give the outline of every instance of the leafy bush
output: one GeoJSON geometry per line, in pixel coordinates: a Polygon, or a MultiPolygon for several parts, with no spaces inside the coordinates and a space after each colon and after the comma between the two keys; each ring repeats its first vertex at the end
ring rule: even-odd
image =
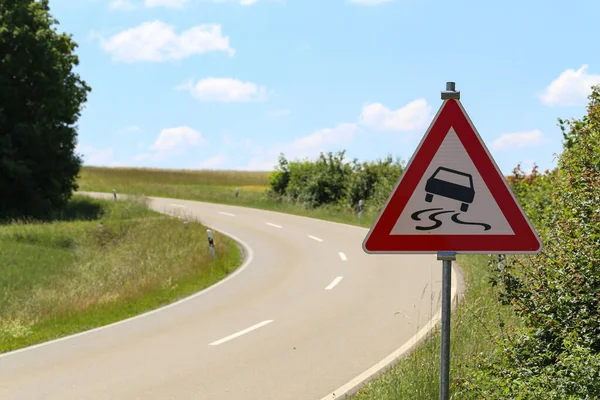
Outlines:
{"type": "Polygon", "coordinates": [[[286,192],[290,179],[290,167],[288,162],[282,153],[280,154],[279,161],[278,165],[275,167],[275,171],[269,174],[269,187],[272,192],[273,193],[279,196],[284,196],[286,192]]]}
{"type": "Polygon", "coordinates": [[[600,207],[600,87],[595,87],[591,95],[587,115],[579,120],[559,121],[565,141],[556,170],[536,189],[521,182],[514,186],[524,199],[525,206],[534,212],[536,203],[543,214],[538,217],[538,225],[543,225],[542,236],[545,248],[542,254],[530,257],[512,257],[507,260],[505,269],[497,272],[491,283],[500,286],[500,302],[513,308],[523,322],[523,326],[494,340],[498,343],[497,351],[491,356],[477,360],[470,374],[458,381],[462,397],[516,399],[600,399],[600,207]]]}
{"type": "Polygon", "coordinates": [[[380,209],[383,205],[394,187],[398,181],[403,171],[403,165],[400,159],[394,160],[390,154],[386,158],[360,164],[356,160],[354,163],[354,171],[353,178],[349,183],[348,200],[351,205],[356,205],[360,199],[368,200],[370,207],[380,209]]]}
{"type": "Polygon", "coordinates": [[[268,176],[270,181],[268,191],[270,195],[283,201],[295,202],[311,208],[327,205],[336,205],[348,208],[355,208],[361,198],[372,208],[379,208],[383,205],[404,169],[401,160],[395,160],[390,156],[384,159],[368,162],[359,163],[356,159],[349,163],[344,159],[345,151],[334,153],[321,154],[316,161],[288,161],[282,153],[280,157],[276,170],[268,176]]]}
{"type": "Polygon", "coordinates": [[[551,171],[547,170],[543,173],[539,173],[538,166],[534,164],[532,171],[528,176],[521,168],[520,164],[513,169],[513,173],[507,179],[512,190],[515,194],[523,210],[538,231],[542,232],[548,223],[548,217],[552,215],[553,209],[554,181],[558,172],[557,168],[551,171]]]}

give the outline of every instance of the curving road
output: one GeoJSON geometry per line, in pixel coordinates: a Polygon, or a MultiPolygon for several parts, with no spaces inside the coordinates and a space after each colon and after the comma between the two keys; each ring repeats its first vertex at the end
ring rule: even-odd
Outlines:
{"type": "MultiPolygon", "coordinates": [[[[246,255],[244,265],[227,279],[196,295],[159,310],[105,327],[0,356],[0,399],[78,399],[106,399],[299,400],[318,400],[339,398],[410,348],[438,321],[441,262],[433,255],[366,255],[361,248],[366,229],[285,214],[246,208],[172,199],[151,198],[151,208],[161,212],[198,217],[205,224],[231,236],[243,245],[246,255]]],[[[453,272],[453,298],[462,285],[453,272]]]]}

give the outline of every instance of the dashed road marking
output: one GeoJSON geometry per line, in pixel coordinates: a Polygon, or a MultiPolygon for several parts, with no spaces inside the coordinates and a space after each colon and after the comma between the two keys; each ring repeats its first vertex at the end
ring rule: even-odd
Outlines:
{"type": "Polygon", "coordinates": [[[255,330],[267,325],[272,322],[274,321],[272,320],[266,320],[262,322],[245,329],[226,337],[211,343],[208,345],[215,346],[216,346],[224,343],[234,339],[255,330]]]}
{"type": "Polygon", "coordinates": [[[340,277],[336,277],[325,289],[326,290],[331,290],[340,283],[343,278],[342,276],[338,276],[340,277]]]}

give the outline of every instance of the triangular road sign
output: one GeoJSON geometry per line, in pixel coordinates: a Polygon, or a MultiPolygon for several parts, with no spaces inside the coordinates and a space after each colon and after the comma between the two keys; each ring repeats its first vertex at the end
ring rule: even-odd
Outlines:
{"type": "Polygon", "coordinates": [[[442,251],[482,254],[525,253],[539,253],[542,248],[540,239],[521,208],[459,100],[449,99],[443,103],[375,223],[363,242],[363,250],[368,253],[436,253],[442,251]]]}

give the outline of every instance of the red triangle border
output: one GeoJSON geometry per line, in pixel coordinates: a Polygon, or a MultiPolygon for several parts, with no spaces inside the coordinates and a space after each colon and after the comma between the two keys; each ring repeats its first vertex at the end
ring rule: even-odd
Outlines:
{"type": "Polygon", "coordinates": [[[508,184],[496,165],[459,101],[454,99],[445,100],[379,216],[363,242],[363,250],[368,253],[434,253],[442,251],[452,251],[458,253],[486,254],[511,253],[539,253],[542,249],[541,241],[519,205],[508,184]],[[515,234],[511,235],[490,234],[480,235],[469,234],[463,235],[405,235],[391,235],[390,233],[451,127],[453,127],[457,135],[515,234]]]}

